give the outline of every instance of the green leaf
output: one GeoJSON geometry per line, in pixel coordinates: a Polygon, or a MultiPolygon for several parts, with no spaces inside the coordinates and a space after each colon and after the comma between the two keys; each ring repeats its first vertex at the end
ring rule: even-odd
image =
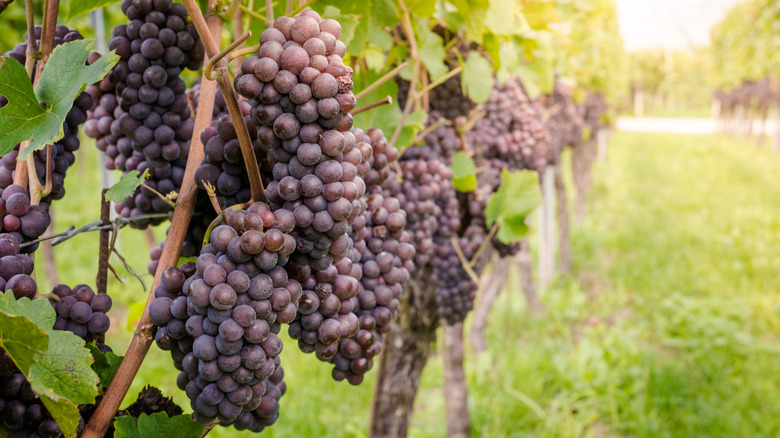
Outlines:
{"type": "Polygon", "coordinates": [[[472,51],[469,55],[464,65],[462,75],[462,88],[465,95],[475,102],[479,104],[486,102],[490,95],[493,85],[493,77],[491,65],[489,61],[475,51],[472,51]]]}
{"type": "Polygon", "coordinates": [[[54,49],[34,91],[23,66],[14,59],[8,58],[0,70],[0,94],[5,96],[9,101],[7,105],[0,109],[0,155],[4,155],[24,140],[32,140],[31,144],[19,156],[19,160],[24,160],[28,154],[55,142],[64,136],[62,125],[77,96],[89,85],[102,79],[118,61],[119,57],[112,52],[102,57],[90,66],[84,65],[92,45],[92,40],[77,40],[58,46],[54,49]]]}
{"type": "Polygon", "coordinates": [[[327,5],[321,15],[324,18],[328,18],[337,20],[341,26],[342,31],[339,39],[347,46],[349,46],[355,34],[356,29],[359,23],[358,16],[353,14],[342,14],[339,8],[332,5],[327,5]]]}
{"type": "Polygon", "coordinates": [[[491,0],[485,16],[485,26],[492,33],[498,35],[511,35],[517,32],[522,26],[522,11],[520,10],[522,3],[512,0],[491,0]]]}
{"type": "Polygon", "coordinates": [[[68,400],[61,398],[54,399],[48,394],[39,394],[42,402],[59,426],[63,434],[67,438],[76,438],[80,415],[79,414],[78,407],[68,400]]]}
{"type": "Polygon", "coordinates": [[[135,191],[149,176],[149,171],[147,168],[144,173],[139,177],[139,171],[134,170],[127,173],[113,186],[106,192],[105,196],[106,200],[118,203],[122,202],[126,198],[132,196],[135,191]]]}
{"type": "Polygon", "coordinates": [[[489,32],[484,35],[483,40],[483,45],[487,53],[496,69],[499,70],[501,69],[501,51],[500,53],[501,42],[495,34],[489,32]]]}
{"type": "Polygon", "coordinates": [[[418,0],[418,1],[407,4],[411,13],[419,17],[432,17],[436,10],[436,0],[418,0]]]}
{"type": "Polygon", "coordinates": [[[114,4],[120,2],[120,0],[65,0],[61,3],[65,13],[65,21],[68,21],[75,17],[92,11],[96,9],[114,4]]]}
{"type": "Polygon", "coordinates": [[[93,359],[89,351],[84,346],[84,341],[69,331],[51,330],[49,334],[50,339],[48,351],[41,360],[31,368],[29,378],[34,390],[41,394],[48,394],[55,402],[64,397],[71,401],[76,405],[92,403],[98,393],[96,388],[99,381],[97,374],[91,369],[93,359]]]}
{"type": "Polygon", "coordinates": [[[476,167],[471,157],[464,152],[460,151],[454,154],[452,158],[452,163],[451,167],[453,174],[452,180],[456,190],[463,192],[469,192],[474,190],[477,186],[476,167]]]}
{"type": "MultiPolygon", "coordinates": [[[[401,148],[410,144],[414,138],[415,134],[424,127],[425,123],[428,118],[428,114],[423,109],[409,114],[395,143],[395,148],[401,148]]],[[[392,130],[388,132],[392,134],[392,130]]]]}
{"type": "Polygon", "coordinates": [[[204,433],[204,426],[200,423],[192,419],[190,415],[179,415],[172,417],[163,412],[159,412],[151,415],[142,414],[136,419],[129,416],[116,417],[114,422],[115,432],[115,438],[199,438],[204,433]]]}
{"type": "Polygon", "coordinates": [[[538,175],[531,171],[520,171],[510,172],[504,168],[501,175],[501,187],[489,198],[485,212],[487,225],[491,226],[497,222],[499,227],[496,235],[500,241],[506,244],[519,241],[529,230],[524,220],[542,203],[541,191],[539,185],[538,175]]]}
{"type": "Polygon", "coordinates": [[[28,375],[31,368],[47,353],[49,342],[49,337],[29,316],[38,312],[32,304],[38,301],[46,305],[53,314],[55,310],[44,300],[38,300],[32,301],[26,298],[18,301],[14,300],[12,292],[10,291],[0,295],[0,347],[6,350],[16,365],[24,375],[28,375]]]}
{"type": "Polygon", "coordinates": [[[425,21],[417,21],[415,24],[415,30],[418,47],[419,56],[430,75],[432,81],[436,80],[449,71],[444,62],[446,55],[442,38],[428,28],[425,21]]]}
{"type": "Polygon", "coordinates": [[[177,262],[177,267],[181,267],[184,264],[190,262],[196,262],[198,258],[194,257],[180,257],[177,262]]]}
{"type": "Polygon", "coordinates": [[[10,314],[22,316],[26,317],[34,323],[44,330],[49,327],[53,327],[56,320],[56,313],[47,300],[31,300],[27,298],[16,300],[12,292],[0,293],[0,310],[10,314]]]}
{"type": "Polygon", "coordinates": [[[40,395],[42,401],[59,425],[64,435],[69,438],[75,437],[78,425],[78,412],[77,405],[93,403],[97,392],[98,377],[91,369],[92,358],[88,350],[84,349],[84,341],[71,332],[53,329],[56,315],[48,300],[30,300],[26,298],[15,300],[11,292],[0,295],[0,345],[7,350],[30,383],[33,390],[40,395]],[[22,339],[27,346],[19,348],[22,339]]]}
{"type": "Polygon", "coordinates": [[[366,64],[370,69],[378,71],[382,69],[385,65],[386,57],[385,52],[369,44],[365,49],[363,53],[366,64]]]}
{"type": "Polygon", "coordinates": [[[333,16],[329,17],[324,13],[329,7],[334,6],[339,10],[340,16],[339,20],[342,26],[342,35],[340,39],[346,44],[348,55],[362,56],[364,50],[369,43],[378,44],[372,40],[372,32],[378,29],[395,26],[399,20],[397,9],[391,0],[365,0],[350,2],[345,2],[341,0],[319,0],[313,4],[313,8],[328,18],[337,18],[333,16]]]}
{"type": "Polygon", "coordinates": [[[104,353],[98,349],[94,343],[89,343],[86,345],[93,357],[94,361],[92,368],[99,378],[100,384],[103,388],[107,388],[111,382],[122,360],[122,356],[118,356],[111,351],[104,353]]]}

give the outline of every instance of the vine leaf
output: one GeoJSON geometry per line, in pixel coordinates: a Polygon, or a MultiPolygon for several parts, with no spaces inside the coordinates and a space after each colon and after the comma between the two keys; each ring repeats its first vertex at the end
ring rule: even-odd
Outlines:
{"type": "Polygon", "coordinates": [[[111,382],[118,369],[123,357],[117,355],[110,351],[105,353],[99,350],[93,342],[86,345],[93,357],[94,361],[92,368],[99,378],[100,384],[103,388],[107,388],[111,382]]]}
{"type": "MultiPolygon", "coordinates": [[[[44,323],[49,319],[41,305],[35,303],[39,302],[52,310],[50,305],[44,300],[38,300],[32,301],[26,298],[16,301],[11,291],[0,295],[0,347],[5,349],[21,372],[25,375],[29,375],[31,367],[45,355],[48,349],[49,337],[38,325],[39,322],[44,323]]],[[[53,326],[53,319],[49,325],[53,326]]]]}
{"type": "Polygon", "coordinates": [[[137,419],[130,416],[121,416],[116,418],[114,422],[115,432],[115,438],[168,438],[172,437],[185,438],[197,438],[201,437],[204,431],[204,426],[200,423],[192,419],[190,415],[178,415],[170,418],[165,412],[159,412],[151,415],[141,414],[137,419]]]}
{"type": "Polygon", "coordinates": [[[0,111],[0,155],[6,154],[23,141],[32,140],[31,144],[19,156],[19,160],[24,160],[33,150],[38,150],[59,140],[64,136],[62,125],[76,98],[87,86],[102,79],[118,61],[119,57],[112,52],[102,57],[90,66],[85,65],[93,40],[78,40],[60,45],[53,50],[48,62],[34,90],[22,64],[10,57],[6,59],[0,71],[0,94],[5,96],[8,102],[0,111]]]}
{"type": "Polygon", "coordinates": [[[65,0],[63,6],[65,13],[65,21],[69,21],[74,17],[90,12],[96,9],[117,3],[121,0],[65,0]]]}
{"type": "Polygon", "coordinates": [[[84,349],[84,341],[71,332],[53,329],[56,313],[47,300],[31,300],[24,298],[16,301],[11,292],[7,292],[0,297],[0,341],[14,362],[29,381],[33,390],[38,394],[66,437],[71,438],[76,436],[79,419],[77,405],[93,403],[97,392],[98,377],[91,369],[92,358],[88,350],[84,349]],[[35,350],[16,348],[21,342],[35,347],[35,350]]]}
{"type": "Polygon", "coordinates": [[[505,169],[501,173],[501,186],[489,199],[485,211],[487,226],[491,227],[494,223],[498,222],[497,238],[502,242],[507,244],[519,241],[530,231],[524,220],[543,202],[537,174],[531,171],[517,171],[511,172],[505,169]]]}
{"type": "Polygon", "coordinates": [[[464,64],[462,76],[462,88],[465,95],[475,102],[479,104],[486,102],[490,95],[493,85],[491,64],[487,59],[475,52],[471,52],[464,64]]]}
{"type": "Polygon", "coordinates": [[[340,9],[332,5],[327,5],[322,14],[322,18],[328,18],[337,20],[341,26],[342,31],[339,39],[347,46],[349,46],[355,34],[356,28],[358,27],[359,21],[358,16],[353,14],[342,14],[340,9]]]}
{"type": "Polygon", "coordinates": [[[452,156],[452,163],[451,168],[453,173],[452,180],[457,191],[464,192],[471,192],[477,187],[476,168],[472,158],[462,151],[459,151],[452,156]]]}
{"type": "Polygon", "coordinates": [[[432,81],[436,80],[448,72],[448,69],[444,63],[446,55],[442,38],[427,27],[424,21],[416,21],[415,31],[419,48],[419,56],[429,73],[432,81]]]}
{"type": "Polygon", "coordinates": [[[126,198],[132,196],[135,191],[149,176],[149,170],[147,169],[140,176],[138,171],[134,170],[127,173],[105,193],[106,200],[118,203],[122,202],[126,198]]]}

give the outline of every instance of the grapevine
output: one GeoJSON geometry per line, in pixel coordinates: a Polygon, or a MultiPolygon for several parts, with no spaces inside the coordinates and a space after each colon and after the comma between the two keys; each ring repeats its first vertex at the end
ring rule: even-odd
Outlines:
{"type": "MultiPolygon", "coordinates": [[[[38,87],[52,87],[53,65],[64,65],[63,54],[74,53],[68,69],[87,72],[81,83],[59,85],[74,89],[52,135],[34,131],[10,144],[0,137],[3,153],[0,169],[0,283],[0,319],[13,313],[52,338],[33,338],[54,349],[61,333],[82,358],[95,362],[80,394],[47,394],[17,349],[0,349],[0,421],[13,436],[127,436],[151,417],[163,426],[182,425],[181,436],[200,436],[217,426],[259,432],[283,420],[287,384],[283,377],[298,364],[282,364],[283,330],[311,360],[324,362],[334,380],[359,386],[375,368],[378,378],[371,435],[405,435],[412,401],[438,325],[443,328],[448,433],[459,436],[470,431],[463,366],[463,324],[473,308],[489,266],[520,252],[528,218],[537,207],[539,174],[547,165],[560,165],[563,147],[579,145],[582,127],[598,128],[606,107],[595,92],[582,110],[561,80],[546,88],[542,76],[552,75],[532,53],[515,46],[528,22],[513,19],[488,40],[486,18],[444,5],[410,8],[402,1],[377,12],[349,2],[333,6],[289,1],[283,5],[209,1],[204,12],[194,0],[121,0],[122,17],[108,38],[108,53],[94,52],[78,31],[58,24],[58,1],[46,0],[43,26],[34,26],[33,2],[27,2],[28,38],[10,52],[0,71],[0,111],[16,109],[20,98],[4,81],[24,68],[25,86],[37,100],[38,87]],[[166,238],[151,250],[147,271],[155,277],[126,354],[120,358],[106,345],[116,296],[109,295],[108,276],[121,227],[150,228],[169,221],[166,238]],[[101,221],[44,236],[51,222],[49,206],[65,195],[65,176],[81,146],[80,126],[102,154],[105,170],[122,172],[121,181],[103,194],[101,221]],[[40,291],[35,278],[34,253],[41,241],[52,239],[54,244],[100,229],[100,262],[96,284],[57,285],[50,291],[40,291]],[[152,387],[145,388],[125,411],[118,411],[151,345],[168,352],[190,406],[183,409],[152,387]],[[409,385],[399,385],[396,364],[413,355],[409,385]],[[40,304],[53,316],[42,322],[18,309],[40,304]],[[53,398],[72,407],[70,419],[46,403],[53,398]],[[379,36],[366,33],[359,20],[369,20],[379,36]],[[120,219],[109,219],[109,200],[120,219]],[[198,82],[185,70],[201,71],[198,82]],[[104,366],[115,361],[110,377],[104,366]]],[[[89,6],[70,4],[68,14],[84,13],[89,6]]],[[[36,106],[54,112],[58,107],[42,101],[36,106]]]]}

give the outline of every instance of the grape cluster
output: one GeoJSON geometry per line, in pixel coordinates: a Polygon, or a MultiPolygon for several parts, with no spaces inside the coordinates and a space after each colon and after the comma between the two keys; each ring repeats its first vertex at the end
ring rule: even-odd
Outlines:
{"type": "MultiPolygon", "coordinates": [[[[220,116],[212,126],[204,130],[200,135],[204,148],[205,155],[203,161],[195,174],[195,181],[201,188],[205,188],[207,184],[213,186],[221,207],[226,208],[236,204],[248,202],[251,198],[251,190],[243,156],[233,121],[229,115],[225,114],[220,116]]],[[[240,102],[240,107],[244,116],[244,122],[247,128],[256,156],[261,162],[266,153],[257,137],[257,129],[249,117],[250,105],[246,100],[240,102]]]]}
{"type": "MultiPolygon", "coordinates": [[[[4,350],[0,350],[0,417],[2,421],[2,426],[9,432],[7,436],[12,437],[30,437],[53,438],[62,436],[60,428],[22,373],[16,369],[11,359],[4,350]],[[2,372],[12,368],[11,373],[2,372]]],[[[83,429],[84,423],[80,417],[79,430],[83,429]]]]}
{"type": "MultiPolygon", "coordinates": [[[[92,120],[86,130],[88,135],[98,139],[97,146],[107,154],[107,167],[127,171],[136,170],[142,173],[148,169],[151,173],[146,185],[163,194],[178,191],[182,183],[194,122],[186,93],[186,86],[180,76],[184,68],[199,69],[204,55],[204,49],[193,24],[188,22],[186,10],[182,5],[166,0],[123,0],[122,9],[131,22],[116,27],[108,47],[116,52],[122,60],[112,69],[107,80],[90,89],[100,104],[92,113],[92,120]]],[[[146,187],[141,187],[133,197],[129,197],[116,206],[117,212],[126,217],[170,211],[171,206],[146,187]]],[[[141,228],[161,222],[165,219],[134,221],[133,226],[141,228]]]]}
{"type": "Polygon", "coordinates": [[[582,141],[582,129],[584,122],[576,103],[573,99],[573,89],[557,79],[552,92],[544,97],[544,104],[550,113],[545,122],[545,127],[548,134],[550,147],[547,156],[547,162],[552,163],[557,163],[564,148],[578,146],[582,141]]]}
{"type": "Polygon", "coordinates": [[[53,329],[70,331],[88,342],[95,340],[97,336],[104,334],[109,329],[110,321],[106,313],[111,309],[112,301],[108,294],[96,294],[88,285],[80,284],[71,289],[68,285],[61,284],[54,287],[50,296],[49,300],[57,315],[53,329]]]}
{"type": "Polygon", "coordinates": [[[356,128],[358,140],[364,137],[372,145],[374,152],[371,162],[371,175],[367,176],[371,193],[368,197],[366,211],[353,226],[355,244],[348,257],[355,264],[359,264],[362,270],[361,287],[355,312],[359,319],[360,329],[355,335],[339,342],[338,351],[330,361],[335,365],[332,374],[337,381],[346,380],[350,383],[356,385],[362,382],[364,374],[373,367],[373,358],[381,352],[383,334],[389,330],[389,323],[396,315],[400,297],[414,267],[413,261],[415,250],[406,231],[406,213],[393,193],[381,187],[387,179],[397,177],[389,165],[398,157],[396,150],[388,146],[380,130],[369,130],[365,137],[356,128]]]}
{"type": "Polygon", "coordinates": [[[604,115],[607,111],[608,107],[606,100],[603,94],[594,92],[589,92],[580,109],[582,116],[584,125],[588,127],[590,134],[590,139],[594,139],[598,131],[601,127],[603,123],[603,119],[604,115]]]}
{"type": "Polygon", "coordinates": [[[529,98],[519,78],[512,78],[503,83],[496,81],[488,101],[483,105],[487,115],[475,123],[474,127],[466,135],[470,145],[477,149],[491,167],[499,169],[506,168],[510,170],[530,169],[540,171],[547,163],[549,152],[549,144],[540,106],[529,98]]]}
{"type": "Polygon", "coordinates": [[[295,224],[291,214],[285,215],[272,212],[266,204],[255,203],[246,210],[233,211],[228,218],[228,224],[218,226],[211,232],[209,244],[204,247],[196,263],[183,264],[182,269],[170,268],[163,272],[162,283],[150,308],[153,323],[159,327],[156,340],[159,347],[172,351],[174,363],[181,371],[178,385],[187,392],[197,418],[206,423],[216,418],[225,425],[234,423],[242,413],[254,414],[254,422],[244,416],[242,424],[249,428],[261,428],[268,424],[270,399],[263,404],[268,379],[278,368],[282,342],[278,335],[282,324],[292,322],[296,315],[302,292],[301,284],[289,277],[284,267],[295,248],[295,240],[289,233],[295,224]]]}
{"type": "MultiPolygon", "coordinates": [[[[27,189],[18,185],[12,184],[4,188],[0,188],[0,215],[2,219],[1,230],[14,237],[19,244],[37,239],[45,232],[49,225],[50,221],[47,204],[32,205],[27,189]]],[[[20,252],[30,253],[37,249],[38,243],[23,247],[20,252]]],[[[3,162],[14,155],[10,153],[2,157],[3,162]]]]}
{"type": "MultiPolygon", "coordinates": [[[[430,110],[437,113],[450,120],[454,120],[460,117],[467,117],[476,105],[463,93],[460,73],[450,78],[449,78],[440,85],[432,89],[429,93],[430,110]]],[[[410,86],[410,82],[400,78],[400,75],[396,80],[398,87],[398,91],[397,95],[399,104],[402,109],[405,106],[410,86]]]]}
{"type": "MultiPolygon", "coordinates": [[[[451,324],[463,320],[472,307],[478,286],[464,269],[452,240],[457,242],[466,259],[470,260],[486,237],[483,212],[477,212],[483,215],[475,218],[464,215],[461,206],[463,200],[459,198],[451,181],[452,174],[446,163],[451,163],[452,155],[463,147],[453,126],[443,124],[427,133],[424,146],[406,149],[400,158],[403,182],[388,180],[384,187],[395,191],[403,208],[408,214],[407,229],[417,249],[414,261],[417,266],[433,265],[433,277],[424,281],[433,281],[436,285],[436,294],[439,316],[451,324]]],[[[428,122],[433,123],[439,116],[434,112],[428,122]]]]}
{"type": "MultiPolygon", "coordinates": [[[[249,192],[249,185],[242,158],[242,166],[232,166],[224,159],[224,153],[221,155],[212,150],[210,154],[206,154],[200,168],[196,172],[195,179],[201,188],[205,188],[203,182],[210,183],[216,190],[217,199],[224,208],[236,204],[235,194],[241,193],[240,198],[249,192]],[[223,184],[221,188],[225,189],[224,179],[236,177],[240,178],[243,188],[234,193],[232,198],[228,198],[229,194],[219,192],[219,177],[223,178],[223,184]],[[223,157],[215,166],[216,170],[210,167],[209,157],[223,157]],[[227,175],[223,177],[219,170],[227,175]],[[215,179],[211,175],[218,175],[215,179]]],[[[217,215],[212,206],[208,194],[204,191],[199,191],[196,198],[194,210],[180,252],[180,257],[197,257],[207,229],[217,215]]],[[[217,89],[214,102],[212,115],[213,119],[211,126],[200,133],[201,142],[205,145],[218,134],[217,128],[219,120],[224,116],[230,118],[227,114],[227,106],[221,91],[217,89]]],[[[151,250],[148,271],[153,276],[156,272],[165,242],[164,239],[158,247],[151,250]]],[[[197,83],[187,92],[191,107],[197,112],[197,104],[200,98],[201,83],[197,83]]],[[[227,123],[223,123],[221,131],[225,137],[234,137],[228,139],[226,143],[236,136],[231,124],[230,129],[226,131],[227,123]]],[[[240,100],[239,105],[244,113],[248,115],[249,107],[246,102],[240,100]]],[[[251,137],[256,132],[256,128],[247,120],[247,127],[251,137]]],[[[256,155],[266,152],[258,148],[255,141],[255,149],[256,155]]]]}
{"type": "Polygon", "coordinates": [[[273,179],[265,188],[273,209],[283,208],[294,213],[296,221],[295,233],[297,249],[291,260],[297,266],[323,272],[347,254],[349,243],[346,233],[350,224],[365,210],[365,203],[360,201],[365,191],[365,183],[357,174],[357,167],[366,159],[355,146],[355,138],[351,131],[352,117],[348,113],[355,105],[351,68],[343,64],[344,44],[338,40],[342,27],[334,20],[322,20],[316,12],[308,10],[293,17],[278,17],[273,28],[265,30],[260,37],[261,46],[257,54],[243,61],[241,74],[237,75],[234,85],[240,94],[252,100],[251,120],[259,127],[257,135],[262,147],[270,151],[274,162],[273,179]]]}
{"type": "Polygon", "coordinates": [[[239,430],[248,430],[259,433],[266,427],[273,425],[279,416],[279,401],[286,391],[286,384],[283,379],[284,373],[282,366],[277,366],[276,370],[268,379],[265,383],[265,392],[262,396],[259,405],[254,411],[248,412],[246,411],[239,415],[234,424],[234,427],[239,430]]]}
{"type": "MultiPolygon", "coordinates": [[[[92,96],[88,93],[81,93],[76,99],[63,124],[64,137],[55,143],[40,150],[34,152],[34,159],[37,175],[42,185],[46,183],[47,170],[51,177],[52,184],[50,193],[41,200],[42,204],[50,205],[53,200],[61,199],[64,195],[64,180],[67,170],[75,161],[75,152],[80,146],[78,135],[78,127],[85,122],[87,118],[86,112],[93,106],[92,96]],[[50,160],[46,160],[50,153],[50,160]]],[[[6,187],[12,184],[18,151],[18,145],[14,150],[3,156],[0,171],[0,187],[6,187]]],[[[69,29],[63,25],[56,25],[54,45],[55,47],[63,43],[83,39],[78,31],[69,29]]],[[[6,54],[14,58],[23,65],[26,60],[27,41],[19,44],[6,54]]],[[[35,26],[35,38],[40,45],[41,26],[35,26]]]]}
{"type": "Polygon", "coordinates": [[[28,256],[20,252],[20,240],[16,233],[4,233],[0,235],[0,290],[7,291],[12,291],[17,300],[24,297],[30,298],[34,298],[37,292],[37,285],[32,276],[34,269],[34,264],[32,259],[28,256]]]}

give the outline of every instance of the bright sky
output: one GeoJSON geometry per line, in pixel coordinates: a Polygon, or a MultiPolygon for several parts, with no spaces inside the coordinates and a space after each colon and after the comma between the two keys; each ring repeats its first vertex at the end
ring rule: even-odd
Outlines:
{"type": "Polygon", "coordinates": [[[676,49],[684,49],[693,46],[697,47],[709,44],[710,29],[724,16],[726,11],[742,0],[617,0],[619,28],[624,40],[626,49],[630,51],[641,49],[662,47],[676,49]]]}

